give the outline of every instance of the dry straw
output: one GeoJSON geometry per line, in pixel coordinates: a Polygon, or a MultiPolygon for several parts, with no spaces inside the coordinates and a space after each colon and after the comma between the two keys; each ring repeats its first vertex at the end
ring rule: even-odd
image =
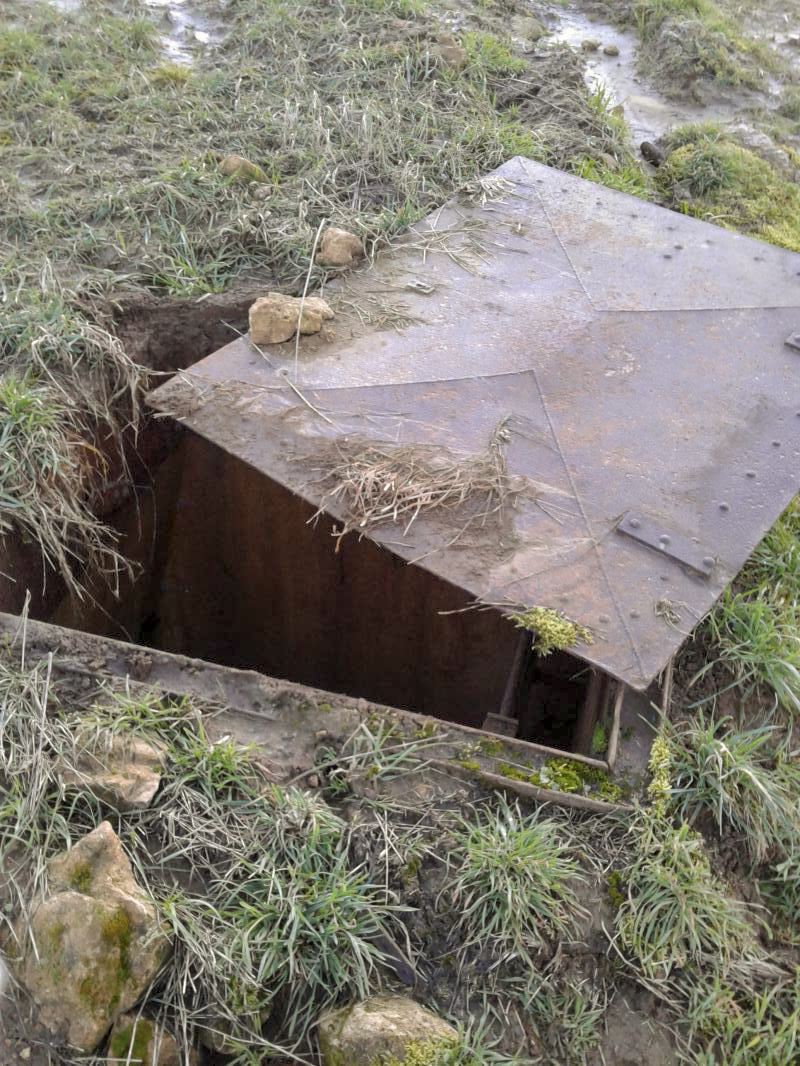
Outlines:
{"type": "Polygon", "coordinates": [[[385,523],[402,524],[404,537],[420,515],[436,511],[452,515],[471,505],[472,513],[463,517],[459,535],[471,524],[482,523],[501,512],[504,506],[530,488],[525,478],[509,475],[503,448],[508,439],[508,433],[502,421],[493,434],[485,453],[458,455],[439,445],[422,443],[404,444],[370,442],[355,438],[341,438],[316,451],[311,461],[318,476],[314,483],[325,491],[312,521],[332,508],[343,516],[343,524],[336,532],[337,541],[350,532],[366,533],[385,523]]]}

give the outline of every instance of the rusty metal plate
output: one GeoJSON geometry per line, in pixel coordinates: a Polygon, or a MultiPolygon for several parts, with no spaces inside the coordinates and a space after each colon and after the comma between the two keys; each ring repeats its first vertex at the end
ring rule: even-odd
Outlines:
{"type": "Polygon", "coordinates": [[[649,684],[731,579],[798,488],[800,449],[800,359],[786,343],[800,320],[800,257],[525,160],[515,159],[491,175],[506,182],[501,198],[483,204],[454,200],[420,224],[369,267],[350,273],[324,293],[338,312],[331,332],[259,351],[242,337],[152,393],[153,406],[177,414],[185,425],[315,504],[321,502],[314,451],[336,436],[391,443],[438,443],[456,452],[481,453],[502,421],[510,472],[535,481],[537,498],[519,500],[490,538],[453,542],[453,532],[439,518],[420,516],[407,535],[390,523],[369,533],[377,542],[490,603],[511,602],[557,607],[593,630],[594,643],[576,653],[639,689],[649,684]],[[628,515],[638,515],[680,549],[673,555],[618,531],[628,515]]]}

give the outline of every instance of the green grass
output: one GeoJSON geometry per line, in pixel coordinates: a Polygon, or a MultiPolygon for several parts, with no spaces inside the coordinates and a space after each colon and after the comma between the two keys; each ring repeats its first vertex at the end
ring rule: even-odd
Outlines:
{"type": "Polygon", "coordinates": [[[668,154],[665,164],[659,168],[656,183],[659,191],[669,205],[695,216],[795,251],[800,250],[800,186],[779,173],[768,163],[737,143],[719,128],[706,124],[681,127],[670,132],[666,140],[668,154]]]}
{"type": "Polygon", "coordinates": [[[480,812],[476,818],[462,821],[452,843],[449,858],[457,864],[445,894],[459,927],[464,931],[462,957],[477,949],[490,952],[497,960],[515,958],[530,963],[549,939],[569,935],[580,909],[574,892],[579,868],[570,853],[570,839],[564,828],[537,811],[527,816],[502,801],[497,808],[480,812]]]}
{"type": "Polygon", "coordinates": [[[730,720],[709,721],[698,718],[671,738],[672,770],[672,811],[683,820],[693,821],[700,812],[707,811],[713,815],[719,831],[727,830],[741,837],[753,863],[763,862],[767,857],[800,847],[800,765],[791,758],[784,760],[776,750],[776,728],[765,727],[740,731],[732,729],[730,720]]]}
{"type": "Polygon", "coordinates": [[[729,1066],[781,1066],[798,1061],[800,1054],[800,969],[791,974],[770,975],[758,988],[736,987],[718,978],[707,986],[699,985],[691,997],[686,1016],[691,1036],[700,1037],[701,1049],[697,1049],[697,1040],[688,1060],[696,1066],[714,1066],[717,1062],[729,1066]]]}
{"type": "Polygon", "coordinates": [[[635,851],[632,862],[621,872],[619,884],[625,897],[615,913],[619,944],[645,981],[664,983],[686,967],[696,972],[706,966],[724,968],[732,959],[755,952],[755,940],[744,907],[730,897],[712,873],[701,837],[685,824],[675,828],[658,816],[644,814],[635,822],[632,832],[636,832],[635,851]]]}
{"type": "Polygon", "coordinates": [[[800,538],[800,501],[796,498],[765,537],[737,578],[732,588],[726,591],[706,621],[706,635],[711,644],[711,662],[699,676],[720,660],[729,668],[745,700],[756,693],[759,688],[771,691],[783,712],[792,717],[800,713],[800,538]]]}
{"type": "Polygon", "coordinates": [[[525,74],[529,65],[518,56],[514,56],[508,44],[492,34],[481,31],[468,31],[463,38],[463,46],[467,54],[468,62],[482,74],[500,76],[519,76],[525,74]]]}

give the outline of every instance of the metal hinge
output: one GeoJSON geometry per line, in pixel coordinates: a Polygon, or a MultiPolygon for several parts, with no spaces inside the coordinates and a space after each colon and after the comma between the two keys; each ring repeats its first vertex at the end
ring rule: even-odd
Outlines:
{"type": "Polygon", "coordinates": [[[716,559],[700,545],[687,537],[667,530],[663,526],[629,511],[620,521],[617,526],[617,531],[630,537],[707,578],[712,575],[716,559]]]}

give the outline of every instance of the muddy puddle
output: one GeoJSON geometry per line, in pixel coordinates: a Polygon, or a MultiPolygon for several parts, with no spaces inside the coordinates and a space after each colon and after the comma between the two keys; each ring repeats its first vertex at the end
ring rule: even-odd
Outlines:
{"type": "MultiPolygon", "coordinates": [[[[171,62],[189,65],[204,48],[220,41],[224,33],[224,24],[221,20],[202,10],[202,6],[185,0],[144,0],[144,7],[152,13],[158,30],[165,58],[171,62]]],[[[64,12],[71,12],[80,8],[82,0],[50,0],[55,7],[64,12]]]]}
{"type": "Polygon", "coordinates": [[[223,35],[224,26],[221,21],[203,13],[198,7],[183,0],[145,0],[145,6],[154,13],[160,33],[165,54],[170,61],[178,63],[190,63],[200,51],[210,44],[217,43],[223,35]]]}
{"type": "Polygon", "coordinates": [[[558,12],[559,24],[549,39],[555,42],[565,43],[582,52],[586,61],[586,82],[591,91],[604,91],[613,106],[621,105],[635,143],[656,139],[672,127],[680,124],[707,121],[726,123],[734,119],[738,109],[733,105],[716,104],[713,108],[689,101],[674,101],[663,95],[637,71],[638,55],[638,39],[634,30],[621,28],[593,19],[574,9],[558,12]]]}

